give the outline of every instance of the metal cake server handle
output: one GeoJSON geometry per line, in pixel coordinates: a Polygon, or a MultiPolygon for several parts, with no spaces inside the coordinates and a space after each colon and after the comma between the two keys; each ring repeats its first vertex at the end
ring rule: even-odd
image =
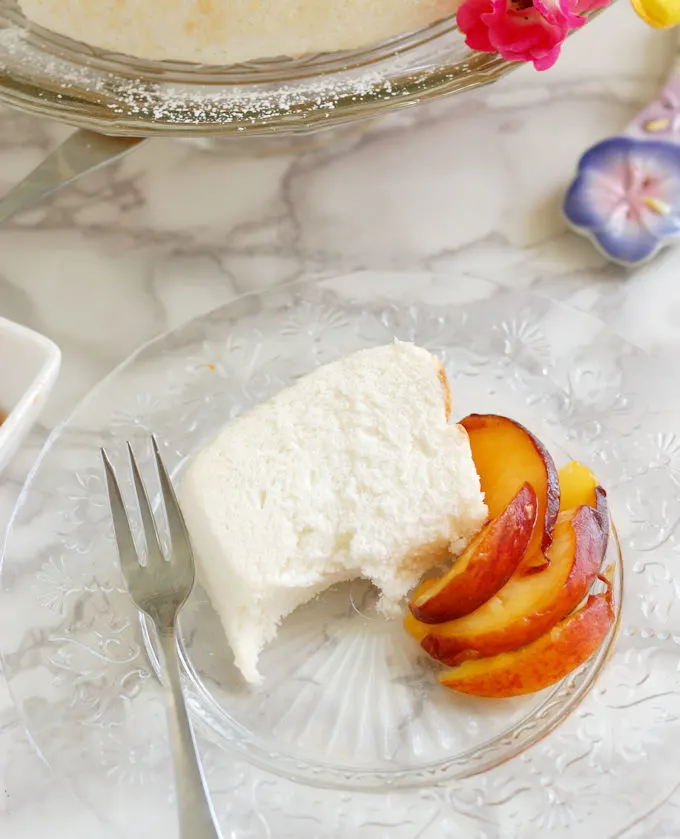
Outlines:
{"type": "Polygon", "coordinates": [[[88,130],[77,130],[43,161],[23,180],[0,199],[0,224],[21,210],[29,208],[44,198],[76,180],[80,177],[122,157],[144,142],[144,138],[118,137],[102,135],[88,130]]]}

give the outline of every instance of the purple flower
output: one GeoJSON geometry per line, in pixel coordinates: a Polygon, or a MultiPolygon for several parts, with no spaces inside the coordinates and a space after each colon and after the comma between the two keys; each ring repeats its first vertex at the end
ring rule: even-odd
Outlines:
{"type": "Polygon", "coordinates": [[[668,142],[640,140],[627,137],[618,137],[603,141],[587,151],[580,160],[579,171],[566,196],[563,209],[568,222],[579,232],[589,236],[611,260],[626,264],[639,263],[653,256],[663,245],[680,238],[680,148],[668,142]]]}

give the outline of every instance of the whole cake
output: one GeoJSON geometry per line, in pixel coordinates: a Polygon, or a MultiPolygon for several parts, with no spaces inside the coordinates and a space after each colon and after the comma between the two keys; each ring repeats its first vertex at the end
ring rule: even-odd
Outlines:
{"type": "Polygon", "coordinates": [[[266,57],[291,56],[358,48],[426,25],[454,13],[462,0],[276,0],[20,0],[20,6],[28,19],[39,25],[69,37],[106,50],[154,60],[171,60],[225,65],[266,57]]]}

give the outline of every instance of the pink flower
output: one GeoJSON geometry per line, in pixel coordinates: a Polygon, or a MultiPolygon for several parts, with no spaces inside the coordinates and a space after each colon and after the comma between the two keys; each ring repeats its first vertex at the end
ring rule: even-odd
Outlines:
{"type": "Polygon", "coordinates": [[[561,46],[570,29],[578,28],[585,23],[584,12],[607,5],[610,0],[464,0],[457,13],[458,28],[466,35],[466,44],[472,49],[485,52],[497,52],[505,59],[511,61],[532,61],[537,70],[549,69],[559,57],[561,46]]]}

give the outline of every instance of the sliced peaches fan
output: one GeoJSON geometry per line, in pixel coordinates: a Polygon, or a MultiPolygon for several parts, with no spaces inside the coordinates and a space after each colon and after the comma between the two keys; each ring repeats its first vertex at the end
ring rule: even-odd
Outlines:
{"type": "Polygon", "coordinates": [[[598,649],[614,623],[614,614],[611,602],[611,592],[591,596],[586,604],[571,614],[546,633],[533,642],[515,651],[466,662],[440,675],[440,681],[444,686],[469,695],[501,698],[521,695],[541,690],[559,681],[583,663],[598,649]]]}
{"type": "Polygon", "coordinates": [[[548,630],[578,605],[592,585],[598,573],[604,550],[604,530],[600,516],[595,509],[585,506],[560,516],[555,532],[555,541],[549,552],[551,563],[546,569],[534,574],[516,573],[498,593],[473,613],[465,617],[435,625],[424,624],[408,614],[405,621],[406,630],[434,657],[446,663],[454,664],[461,653],[472,649],[482,655],[492,655],[517,648],[531,642],[548,630]]]}

